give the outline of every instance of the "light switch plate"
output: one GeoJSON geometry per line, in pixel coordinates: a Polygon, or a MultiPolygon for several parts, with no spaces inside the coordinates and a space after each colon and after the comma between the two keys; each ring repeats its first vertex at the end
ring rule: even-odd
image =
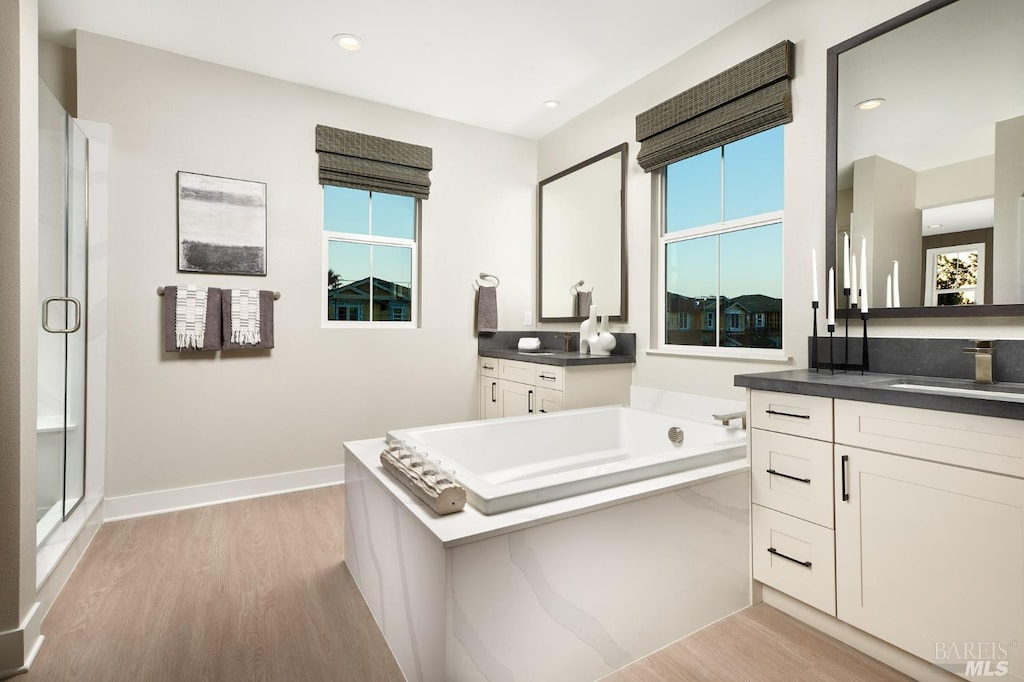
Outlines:
{"type": "Polygon", "coordinates": [[[525,311],[524,316],[524,326],[533,326],[533,311],[525,311]]]}

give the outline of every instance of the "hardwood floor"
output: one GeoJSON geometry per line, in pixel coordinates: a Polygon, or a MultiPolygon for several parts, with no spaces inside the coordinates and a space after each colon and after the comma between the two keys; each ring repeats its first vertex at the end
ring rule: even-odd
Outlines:
{"type": "MultiPolygon", "coordinates": [[[[30,672],[16,679],[26,682],[55,681],[137,682],[350,681],[403,680],[401,672],[344,565],[344,489],[332,487],[106,524],[101,529],[42,625],[46,640],[30,672]]],[[[823,680],[906,680],[898,673],[768,606],[759,605],[721,621],[605,678],[605,682],[708,680],[776,681],[823,680]]]]}

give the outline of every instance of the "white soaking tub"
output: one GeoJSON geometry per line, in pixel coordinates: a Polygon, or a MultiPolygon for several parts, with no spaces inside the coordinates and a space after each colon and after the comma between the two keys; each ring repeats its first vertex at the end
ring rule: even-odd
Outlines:
{"type": "Polygon", "coordinates": [[[659,476],[745,458],[745,430],[660,414],[630,407],[614,406],[392,431],[387,436],[403,440],[455,472],[457,481],[466,488],[469,503],[484,514],[494,514],[659,476]],[[674,444],[667,433],[673,426],[683,430],[683,443],[674,444]]]}

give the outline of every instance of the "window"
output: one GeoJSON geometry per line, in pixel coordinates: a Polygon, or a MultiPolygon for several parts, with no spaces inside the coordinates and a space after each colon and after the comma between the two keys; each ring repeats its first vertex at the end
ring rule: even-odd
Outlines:
{"type": "Polygon", "coordinates": [[[668,165],[660,175],[663,202],[659,250],[659,284],[661,337],[664,347],[697,346],[770,349],[782,348],[783,127],[779,126],[668,165]],[[670,314],[692,309],[704,322],[700,330],[669,324],[670,314]]]}
{"type": "Polygon", "coordinates": [[[419,200],[412,197],[325,185],[323,189],[323,272],[326,284],[324,298],[325,326],[374,326],[415,327],[418,263],[417,241],[419,222],[419,200]]]}
{"type": "Polygon", "coordinates": [[[927,249],[926,253],[927,265],[926,282],[931,283],[927,291],[925,304],[929,306],[971,305],[984,303],[984,269],[981,265],[985,259],[985,243],[976,243],[947,247],[927,249]]]}

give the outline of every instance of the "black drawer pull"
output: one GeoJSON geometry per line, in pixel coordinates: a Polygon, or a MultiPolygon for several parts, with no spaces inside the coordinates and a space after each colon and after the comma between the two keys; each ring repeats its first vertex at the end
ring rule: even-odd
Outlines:
{"type": "Polygon", "coordinates": [[[767,469],[766,471],[768,474],[778,476],[789,479],[808,484],[812,483],[810,478],[802,478],[794,476],[779,472],[773,469],[767,469]]]}
{"type": "Polygon", "coordinates": [[[802,561],[788,556],[778,551],[774,547],[770,547],[766,550],[770,553],[774,555],[795,563],[799,564],[808,568],[811,568],[813,562],[809,561],[802,561]]]}
{"type": "Polygon", "coordinates": [[[849,501],[849,493],[847,485],[847,470],[849,459],[849,455],[841,455],[841,497],[842,501],[849,501]]]}
{"type": "Polygon", "coordinates": [[[810,415],[806,415],[796,414],[786,412],[776,411],[768,408],[765,412],[770,415],[786,416],[789,417],[805,419],[810,419],[810,415]]]}
{"type": "Polygon", "coordinates": [[[555,381],[556,377],[552,375],[541,374],[540,373],[539,378],[544,380],[555,381]]]}

